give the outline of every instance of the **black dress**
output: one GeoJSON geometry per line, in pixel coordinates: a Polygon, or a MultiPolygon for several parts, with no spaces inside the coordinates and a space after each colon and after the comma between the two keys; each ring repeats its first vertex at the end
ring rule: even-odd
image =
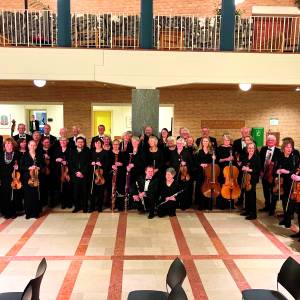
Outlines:
{"type": "MultiPolygon", "coordinates": [[[[39,187],[32,187],[27,183],[30,178],[30,172],[29,167],[34,165],[38,167],[42,170],[44,166],[44,161],[42,156],[37,152],[34,160],[27,151],[21,159],[21,170],[23,171],[24,181],[23,179],[24,187],[24,206],[26,217],[27,219],[32,218],[38,218],[41,211],[41,205],[39,187]]],[[[40,179],[40,171],[39,173],[39,181],[40,179]]]]}
{"type": "Polygon", "coordinates": [[[172,184],[169,186],[164,182],[161,188],[160,192],[159,203],[157,207],[157,214],[159,217],[170,216],[176,216],[176,207],[181,205],[177,202],[181,202],[179,200],[180,195],[176,196],[176,201],[172,201],[170,200],[164,203],[167,197],[173,196],[175,193],[179,192],[180,188],[180,187],[176,180],[174,180],[172,184]]]}
{"type": "Polygon", "coordinates": [[[6,218],[12,218],[16,216],[16,190],[13,190],[11,186],[13,169],[15,162],[18,161],[16,153],[14,152],[9,153],[5,152],[0,152],[0,180],[1,184],[0,188],[1,202],[1,207],[0,205],[2,215],[6,218]]]}
{"type": "Polygon", "coordinates": [[[165,164],[163,155],[163,151],[158,148],[156,152],[151,152],[150,149],[147,151],[146,158],[146,162],[147,166],[152,166],[155,168],[153,169],[158,169],[157,173],[154,175],[160,179],[161,179],[164,173],[165,168],[165,164]]]}

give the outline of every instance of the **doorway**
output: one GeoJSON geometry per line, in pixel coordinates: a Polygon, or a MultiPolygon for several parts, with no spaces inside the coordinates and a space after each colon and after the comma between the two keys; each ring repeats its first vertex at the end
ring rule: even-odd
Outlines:
{"type": "Polygon", "coordinates": [[[101,124],[105,126],[105,134],[110,135],[111,135],[111,122],[112,112],[110,111],[94,111],[93,118],[94,119],[93,126],[93,136],[98,135],[98,125],[100,125],[101,124]]]}

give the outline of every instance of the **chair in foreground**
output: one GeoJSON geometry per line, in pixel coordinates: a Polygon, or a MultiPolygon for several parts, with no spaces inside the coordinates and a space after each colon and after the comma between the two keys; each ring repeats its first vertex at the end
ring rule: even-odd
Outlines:
{"type": "Polygon", "coordinates": [[[278,291],[278,284],[284,287],[296,300],[300,299],[300,283],[299,285],[300,277],[300,264],[291,257],[289,257],[283,264],[278,274],[277,279],[277,290],[255,289],[250,289],[242,291],[242,296],[244,300],[257,300],[255,299],[264,300],[288,300],[283,294],[278,291]]]}
{"type": "Polygon", "coordinates": [[[46,259],[44,258],[43,258],[38,267],[35,278],[30,280],[23,292],[13,292],[1,293],[0,296],[0,300],[39,300],[40,287],[41,283],[42,280],[47,267],[46,259]]]}
{"type": "Polygon", "coordinates": [[[177,284],[171,291],[167,299],[168,300],[188,300],[187,296],[181,285],[182,284],[177,284]]]}
{"type": "MultiPolygon", "coordinates": [[[[168,287],[170,287],[171,291],[178,285],[181,286],[186,276],[186,271],[185,267],[179,258],[176,258],[172,263],[168,271],[166,278],[166,292],[162,291],[150,290],[138,290],[130,292],[128,296],[128,300],[161,300],[165,300],[170,299],[167,297],[171,296],[171,292],[169,296],[168,287]]],[[[178,298],[169,298],[172,299],[180,299],[178,298]]]]}

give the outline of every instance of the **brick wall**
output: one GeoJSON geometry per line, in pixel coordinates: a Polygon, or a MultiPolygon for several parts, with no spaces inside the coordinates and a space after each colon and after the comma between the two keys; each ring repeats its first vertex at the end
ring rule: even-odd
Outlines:
{"type": "MultiPolygon", "coordinates": [[[[163,89],[161,92],[161,104],[174,104],[174,133],[177,133],[180,127],[187,127],[191,130],[191,134],[196,137],[199,136],[201,120],[245,120],[246,126],[253,127],[264,127],[266,132],[269,128],[274,131],[280,131],[281,137],[290,136],[294,138],[298,147],[300,148],[300,133],[298,124],[300,116],[300,93],[281,91],[252,91],[245,93],[238,91],[220,90],[216,91],[212,90],[177,90],[163,89]],[[279,118],[280,126],[269,127],[269,117],[279,118]]],[[[44,89],[39,89],[32,87],[23,88],[13,87],[1,87],[0,92],[0,103],[7,102],[11,103],[16,102],[62,102],[64,105],[64,118],[65,126],[71,129],[71,125],[80,125],[84,134],[89,138],[91,133],[91,125],[92,103],[131,103],[131,90],[106,89],[88,88],[55,88],[47,85],[44,89]]],[[[235,138],[239,137],[239,129],[212,129],[210,133],[219,139],[224,132],[228,132],[235,138]]]]}
{"type": "MultiPolygon", "coordinates": [[[[154,12],[157,14],[197,14],[203,16],[210,16],[215,15],[216,8],[219,6],[220,0],[187,0],[183,1],[173,0],[154,0],[154,12]]],[[[71,7],[72,11],[81,12],[139,12],[140,8],[140,0],[95,0],[71,0],[71,7]]],[[[253,5],[289,6],[294,6],[294,0],[248,0],[244,3],[239,5],[237,8],[241,10],[245,16],[251,14],[251,9],[253,5]]],[[[24,0],[7,0],[3,1],[0,1],[0,9],[20,9],[24,8],[24,0]]],[[[39,0],[51,9],[56,10],[57,0],[39,0]]]]}

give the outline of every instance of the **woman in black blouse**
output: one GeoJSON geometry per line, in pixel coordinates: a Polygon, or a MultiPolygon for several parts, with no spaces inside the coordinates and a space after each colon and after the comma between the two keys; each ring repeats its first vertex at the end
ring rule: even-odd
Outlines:
{"type": "Polygon", "coordinates": [[[162,178],[164,171],[165,161],[164,163],[163,151],[158,148],[158,139],[154,136],[150,136],[148,141],[149,145],[149,149],[147,152],[146,156],[146,160],[147,166],[153,166],[154,168],[155,177],[162,178]]]}

